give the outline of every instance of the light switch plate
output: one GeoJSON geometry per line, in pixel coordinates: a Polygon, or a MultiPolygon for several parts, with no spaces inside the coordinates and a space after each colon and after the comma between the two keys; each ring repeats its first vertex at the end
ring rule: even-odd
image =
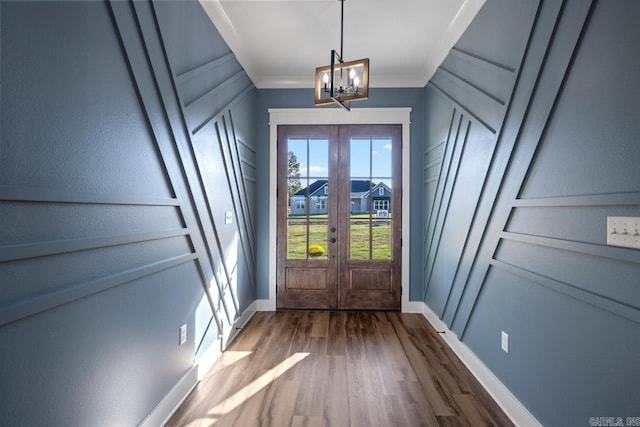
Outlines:
{"type": "Polygon", "coordinates": [[[187,325],[185,324],[181,326],[179,330],[179,344],[180,346],[184,344],[186,342],[187,338],[187,325]]]}
{"type": "Polygon", "coordinates": [[[225,214],[225,224],[231,224],[232,222],[233,215],[231,211],[226,211],[225,214]]]}
{"type": "Polygon", "coordinates": [[[506,332],[502,331],[501,338],[501,347],[504,352],[508,353],[509,351],[509,336],[506,332]]]}
{"type": "Polygon", "coordinates": [[[607,245],[619,246],[640,249],[640,217],[607,217],[607,245]]]}

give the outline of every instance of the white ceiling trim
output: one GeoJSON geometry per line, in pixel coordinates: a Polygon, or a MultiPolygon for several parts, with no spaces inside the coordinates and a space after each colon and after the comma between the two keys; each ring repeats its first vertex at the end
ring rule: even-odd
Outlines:
{"type": "Polygon", "coordinates": [[[216,28],[238,60],[253,83],[258,87],[257,82],[259,74],[247,48],[241,40],[232,23],[218,0],[199,0],[202,6],[216,28]]]}
{"type": "Polygon", "coordinates": [[[466,0],[459,10],[447,29],[442,35],[440,42],[437,44],[431,60],[427,61],[422,78],[422,84],[419,86],[425,86],[445,59],[448,54],[466,30],[486,1],[487,0],[466,0]]]}
{"type": "MultiPolygon", "coordinates": [[[[425,56],[423,65],[419,71],[409,75],[402,75],[398,73],[384,75],[375,68],[375,61],[371,62],[371,87],[424,87],[472,21],[486,0],[464,0],[446,29],[434,40],[432,46],[425,52],[424,46],[416,45],[411,54],[418,59],[421,54],[425,56]]],[[[309,72],[303,76],[297,75],[283,75],[275,77],[264,74],[257,65],[242,37],[227,14],[220,0],[199,0],[203,8],[256,87],[261,88],[310,88],[314,86],[313,75],[315,67],[327,64],[309,64],[309,72]]],[[[406,44],[407,40],[397,40],[396,43],[406,44]]],[[[264,31],[270,31],[266,25],[264,31]]],[[[286,45],[281,48],[286,51],[286,45]]]]}

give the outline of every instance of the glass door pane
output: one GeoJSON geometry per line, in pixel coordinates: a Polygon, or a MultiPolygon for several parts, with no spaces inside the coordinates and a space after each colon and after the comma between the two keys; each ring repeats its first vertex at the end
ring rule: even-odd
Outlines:
{"type": "Polygon", "coordinates": [[[390,260],[392,256],[392,156],[392,140],[388,138],[379,139],[373,138],[351,138],[350,143],[350,219],[349,223],[350,249],[350,259],[379,260],[390,260]]]}
{"type": "Polygon", "coordinates": [[[325,139],[288,139],[288,162],[287,183],[288,195],[287,236],[287,259],[328,259],[328,255],[329,193],[328,163],[329,159],[329,141],[325,139]]]}

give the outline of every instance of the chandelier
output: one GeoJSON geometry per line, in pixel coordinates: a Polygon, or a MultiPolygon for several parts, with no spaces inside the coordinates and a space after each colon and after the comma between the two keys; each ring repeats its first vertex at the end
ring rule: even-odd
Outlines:
{"type": "Polygon", "coordinates": [[[350,102],[355,100],[368,99],[369,62],[368,58],[345,62],[343,58],[344,0],[339,0],[341,4],[340,54],[335,50],[331,50],[331,54],[330,65],[320,67],[316,68],[315,77],[315,105],[326,105],[334,102],[338,104],[348,111],[350,110],[350,102]]]}

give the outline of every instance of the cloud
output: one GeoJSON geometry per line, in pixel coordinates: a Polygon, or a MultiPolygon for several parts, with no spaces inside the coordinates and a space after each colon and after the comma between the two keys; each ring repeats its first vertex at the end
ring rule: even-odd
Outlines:
{"type": "Polygon", "coordinates": [[[390,144],[386,144],[382,147],[389,150],[392,150],[392,145],[390,144]]]}
{"type": "MultiPolygon", "coordinates": [[[[309,176],[315,177],[319,177],[328,176],[328,169],[325,167],[317,166],[313,166],[313,165],[309,167],[309,176]]],[[[301,178],[304,178],[307,174],[307,168],[300,168],[300,172],[301,178]]]]}

